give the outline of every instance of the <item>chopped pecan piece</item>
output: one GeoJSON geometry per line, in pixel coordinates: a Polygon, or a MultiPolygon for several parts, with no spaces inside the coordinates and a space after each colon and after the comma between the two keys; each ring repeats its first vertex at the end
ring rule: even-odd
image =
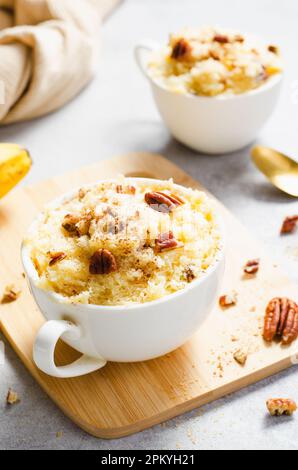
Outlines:
{"type": "Polygon", "coordinates": [[[268,399],[266,403],[269,413],[273,416],[280,416],[285,415],[290,416],[297,410],[297,406],[295,402],[291,399],[279,398],[275,398],[277,399],[268,399]]]}
{"type": "Polygon", "coordinates": [[[136,192],[136,188],[134,186],[130,185],[126,186],[125,192],[129,194],[133,194],[133,196],[136,192]]]}
{"type": "Polygon", "coordinates": [[[229,307],[237,304],[237,293],[234,291],[229,294],[224,295],[219,298],[219,305],[223,308],[229,307]]]}
{"type": "Polygon", "coordinates": [[[85,196],[87,193],[87,191],[85,189],[81,188],[80,187],[78,194],[79,201],[80,200],[82,200],[85,196]]]}
{"type": "Polygon", "coordinates": [[[20,400],[20,399],[17,393],[18,392],[16,392],[10,388],[8,391],[6,398],[6,401],[8,405],[13,405],[21,401],[20,400]]]}
{"type": "Polygon", "coordinates": [[[229,43],[229,38],[227,36],[219,34],[216,34],[213,39],[213,41],[223,44],[229,43]]]}
{"type": "Polygon", "coordinates": [[[161,192],[158,191],[154,192],[150,192],[145,194],[145,200],[148,205],[154,210],[159,212],[168,213],[172,211],[176,207],[184,203],[180,198],[172,194],[168,195],[168,194],[161,192]]]}
{"type": "Polygon", "coordinates": [[[247,352],[241,349],[238,349],[233,355],[234,360],[241,365],[245,365],[248,356],[247,352]]]}
{"type": "Polygon", "coordinates": [[[293,301],[285,297],[283,298],[275,298],[270,301],[266,309],[264,324],[263,339],[270,343],[276,336],[281,338],[282,344],[287,345],[292,343],[298,336],[298,305],[293,301]]]}
{"type": "Polygon", "coordinates": [[[214,60],[218,61],[220,60],[220,56],[214,51],[211,50],[209,53],[209,56],[214,60]]]}
{"type": "Polygon", "coordinates": [[[72,234],[77,234],[77,228],[76,224],[79,222],[80,218],[78,215],[71,214],[67,214],[64,218],[62,224],[63,229],[69,233],[72,234]]]}
{"type": "Polygon", "coordinates": [[[156,251],[160,252],[167,251],[177,248],[178,246],[181,247],[181,244],[175,239],[172,231],[169,231],[169,232],[161,234],[155,241],[156,247],[156,251]]]}
{"type": "Polygon", "coordinates": [[[92,219],[92,215],[90,214],[85,214],[77,223],[76,225],[77,231],[78,236],[81,236],[88,235],[92,219]]]}
{"type": "Polygon", "coordinates": [[[284,219],[280,232],[282,234],[290,234],[294,232],[298,223],[298,215],[293,215],[295,216],[289,216],[284,219]]]}
{"type": "Polygon", "coordinates": [[[271,53],[278,54],[279,52],[279,51],[278,47],[273,45],[269,45],[268,47],[268,51],[273,52],[271,53]]]}
{"type": "Polygon", "coordinates": [[[67,214],[64,218],[62,224],[63,229],[71,235],[75,236],[79,236],[88,235],[92,219],[92,215],[89,213],[85,213],[87,214],[81,215],[67,214]]]}
{"type": "MultiPolygon", "coordinates": [[[[257,81],[261,82],[267,80],[269,77],[268,71],[267,71],[266,67],[262,66],[262,71],[259,73],[257,77],[256,76],[257,81]]],[[[257,55],[260,53],[257,51],[254,53],[257,55]]]]}
{"type": "Polygon", "coordinates": [[[15,288],[14,285],[10,285],[6,286],[0,303],[3,304],[11,303],[17,300],[20,295],[21,291],[15,288]]]}
{"type": "Polygon", "coordinates": [[[190,268],[192,267],[187,267],[185,270],[185,276],[188,283],[192,282],[195,278],[196,277],[192,269],[190,268]]]}
{"type": "Polygon", "coordinates": [[[180,38],[174,45],[172,49],[171,58],[177,60],[185,59],[190,56],[190,54],[192,50],[191,46],[188,42],[188,41],[183,38],[180,38]]]}
{"type": "Polygon", "coordinates": [[[248,274],[252,275],[257,273],[259,269],[260,261],[259,259],[248,260],[247,262],[243,269],[246,274],[248,274]]]}
{"type": "Polygon", "coordinates": [[[89,270],[90,274],[95,274],[93,275],[102,274],[109,274],[117,270],[117,266],[115,258],[113,254],[109,250],[105,249],[100,249],[94,253],[90,259],[89,270]]]}
{"type": "Polygon", "coordinates": [[[61,261],[66,258],[66,254],[63,252],[50,252],[49,254],[50,258],[51,258],[49,262],[49,266],[52,266],[58,262],[61,261]]]}
{"type": "Polygon", "coordinates": [[[243,43],[245,39],[244,38],[244,37],[240,35],[236,35],[234,38],[235,43],[236,42],[243,43]]]}
{"type": "Polygon", "coordinates": [[[116,186],[116,192],[121,194],[130,194],[134,195],[136,193],[136,189],[135,187],[131,185],[127,185],[123,187],[123,186],[119,184],[117,185],[116,186]]]}

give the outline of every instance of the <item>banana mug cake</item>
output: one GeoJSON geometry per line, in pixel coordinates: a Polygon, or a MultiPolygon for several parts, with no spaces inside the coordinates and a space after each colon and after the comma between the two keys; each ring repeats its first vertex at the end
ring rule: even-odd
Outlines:
{"type": "Polygon", "coordinates": [[[77,194],[47,207],[39,218],[33,225],[24,243],[38,275],[36,284],[39,288],[61,294],[64,302],[110,306],[140,304],[158,299],[183,289],[195,280],[203,276],[216,261],[221,249],[221,240],[219,228],[212,205],[205,193],[175,185],[172,181],[158,182],[151,180],[121,179],[110,181],[105,181],[79,190],[77,194]]]}
{"type": "Polygon", "coordinates": [[[161,50],[153,52],[149,61],[148,70],[151,77],[158,84],[173,92],[184,94],[191,94],[203,96],[214,96],[224,94],[240,94],[258,88],[268,82],[272,76],[282,72],[282,64],[278,48],[272,44],[265,44],[249,36],[238,32],[209,27],[200,30],[192,29],[186,29],[176,34],[171,35],[168,45],[161,50]]]}

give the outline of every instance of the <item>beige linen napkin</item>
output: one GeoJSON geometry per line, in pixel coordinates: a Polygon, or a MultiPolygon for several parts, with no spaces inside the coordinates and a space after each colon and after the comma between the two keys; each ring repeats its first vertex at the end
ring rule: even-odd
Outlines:
{"type": "Polygon", "coordinates": [[[55,110],[74,97],[92,78],[98,44],[98,31],[101,21],[121,0],[0,0],[0,123],[5,124],[37,117],[55,110]]]}

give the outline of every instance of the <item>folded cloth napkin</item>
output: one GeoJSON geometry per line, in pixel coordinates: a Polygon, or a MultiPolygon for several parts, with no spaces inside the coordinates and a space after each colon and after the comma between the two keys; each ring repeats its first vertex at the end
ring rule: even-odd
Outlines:
{"type": "Polygon", "coordinates": [[[99,40],[98,31],[102,20],[121,0],[0,0],[0,124],[5,124],[37,117],[56,110],[76,95],[92,78],[99,40]]]}

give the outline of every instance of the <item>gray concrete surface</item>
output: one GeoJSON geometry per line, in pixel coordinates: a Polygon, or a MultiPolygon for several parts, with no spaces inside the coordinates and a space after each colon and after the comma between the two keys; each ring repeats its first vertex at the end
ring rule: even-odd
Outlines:
{"type": "MultiPolygon", "coordinates": [[[[168,32],[186,25],[217,24],[252,31],[267,36],[272,41],[281,45],[285,57],[287,69],[283,92],[278,109],[258,140],[298,156],[298,100],[297,29],[298,3],[291,0],[209,0],[205,2],[198,0],[126,0],[104,26],[102,36],[103,49],[96,78],[79,97],[56,113],[38,120],[0,129],[0,141],[13,141],[21,143],[30,149],[34,160],[34,166],[25,183],[33,183],[87,164],[132,150],[146,150],[163,154],[199,180],[233,211],[246,226],[265,243],[269,251],[275,255],[294,280],[298,282],[298,235],[282,239],[277,235],[283,216],[298,212],[298,202],[275,190],[254,168],[249,159],[249,148],[230,155],[214,157],[196,154],[173,140],[163,125],[156,111],[147,85],[134,64],[132,53],[133,46],[140,38],[149,37],[158,40],[166,40],[168,32]]],[[[288,396],[298,399],[298,375],[295,368],[169,422],[133,436],[119,440],[105,441],[91,437],[79,429],[63,415],[34,382],[7,343],[5,364],[0,366],[0,449],[176,449],[297,449],[298,417],[273,420],[267,417],[263,403],[270,396],[288,396]],[[21,403],[9,409],[4,405],[8,386],[17,390],[22,398],[21,403]],[[62,431],[62,435],[56,438],[56,433],[62,431]]]]}

